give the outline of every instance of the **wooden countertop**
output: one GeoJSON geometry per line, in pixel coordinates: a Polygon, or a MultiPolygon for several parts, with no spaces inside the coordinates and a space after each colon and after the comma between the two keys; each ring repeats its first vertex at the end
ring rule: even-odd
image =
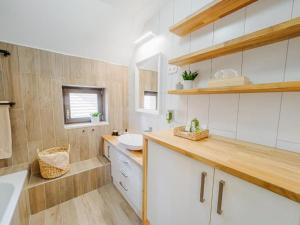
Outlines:
{"type": "Polygon", "coordinates": [[[138,165],[143,166],[143,155],[142,151],[130,151],[119,147],[118,144],[117,136],[107,135],[102,136],[103,139],[113,145],[120,151],[127,156],[137,163],[138,165]]]}
{"type": "Polygon", "coordinates": [[[300,202],[300,154],[285,151],[278,149],[231,139],[215,136],[210,136],[209,138],[196,142],[174,136],[173,135],[172,131],[160,131],[162,132],[148,133],[144,133],[144,138],[157,143],[165,147],[180,153],[189,157],[207,164],[213,167],[269,190],[286,197],[296,202],[300,202]]]}

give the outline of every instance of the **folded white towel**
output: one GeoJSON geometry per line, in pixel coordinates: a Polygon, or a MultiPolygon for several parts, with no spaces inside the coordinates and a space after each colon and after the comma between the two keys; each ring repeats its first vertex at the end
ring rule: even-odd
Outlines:
{"type": "Polygon", "coordinates": [[[66,152],[57,152],[55,153],[42,155],[39,155],[40,160],[41,160],[48,164],[61,169],[66,169],[69,164],[69,154],[66,152]]]}
{"type": "Polygon", "coordinates": [[[12,155],[12,147],[11,128],[9,112],[9,105],[0,105],[0,159],[6,159],[11,157],[12,155]]]}

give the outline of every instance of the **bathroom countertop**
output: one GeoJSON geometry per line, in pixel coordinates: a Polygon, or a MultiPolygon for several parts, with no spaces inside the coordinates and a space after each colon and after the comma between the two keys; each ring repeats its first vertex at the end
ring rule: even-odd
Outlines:
{"type": "Polygon", "coordinates": [[[127,156],[137,163],[138,165],[142,167],[143,165],[143,155],[142,151],[131,151],[124,149],[123,149],[118,146],[118,142],[117,138],[119,137],[110,135],[105,135],[101,137],[103,138],[103,139],[113,145],[120,151],[127,156]]]}
{"type": "Polygon", "coordinates": [[[153,141],[167,148],[204,163],[230,174],[269,190],[297,202],[300,202],[300,154],[261,145],[215,136],[210,136],[209,138],[199,141],[192,141],[174,136],[172,131],[160,131],[162,132],[146,133],[143,135],[146,140],[146,150],[147,148],[147,141],[153,141]]]}

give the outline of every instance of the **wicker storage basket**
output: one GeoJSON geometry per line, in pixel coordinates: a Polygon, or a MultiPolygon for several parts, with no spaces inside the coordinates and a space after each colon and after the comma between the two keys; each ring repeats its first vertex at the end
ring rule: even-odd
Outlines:
{"type": "Polygon", "coordinates": [[[185,126],[180,126],[182,127],[178,127],[174,128],[173,132],[175,136],[181,137],[184,138],[195,141],[199,141],[200,140],[208,137],[209,135],[209,130],[204,130],[200,132],[189,132],[185,131],[185,126]]]}
{"type": "Polygon", "coordinates": [[[66,146],[60,147],[54,147],[49,149],[41,150],[37,149],[38,158],[41,176],[44,178],[49,179],[56,178],[65,174],[70,170],[70,166],[69,161],[67,167],[64,169],[62,169],[52,166],[40,159],[40,156],[43,155],[52,154],[60,152],[67,152],[69,155],[70,149],[70,145],[66,146]]]}

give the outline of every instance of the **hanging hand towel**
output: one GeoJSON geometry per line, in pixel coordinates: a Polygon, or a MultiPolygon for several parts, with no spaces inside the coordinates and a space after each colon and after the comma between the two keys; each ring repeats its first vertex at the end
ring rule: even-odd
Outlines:
{"type": "Polygon", "coordinates": [[[11,158],[12,154],[12,147],[11,128],[9,112],[9,106],[7,105],[0,105],[0,159],[4,159],[11,158]]]}

